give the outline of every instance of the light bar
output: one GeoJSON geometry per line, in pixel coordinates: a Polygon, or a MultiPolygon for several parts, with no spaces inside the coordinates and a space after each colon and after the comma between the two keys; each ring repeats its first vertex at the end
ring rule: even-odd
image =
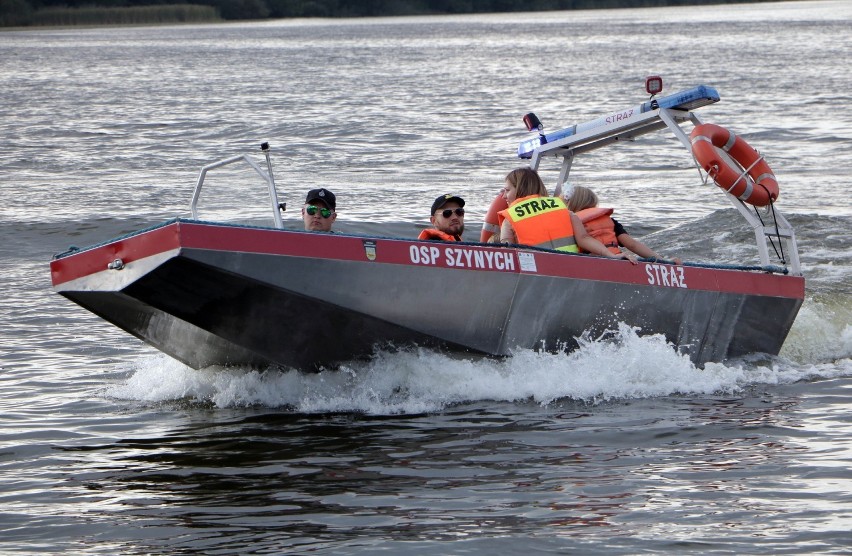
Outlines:
{"type": "Polygon", "coordinates": [[[718,92],[712,87],[703,85],[657,99],[653,99],[632,107],[586,122],[568,127],[549,134],[544,134],[521,142],[518,149],[518,158],[531,159],[534,150],[543,144],[550,143],[592,128],[610,124],[629,118],[637,114],[665,108],[684,110],[690,110],[718,102],[720,98],[718,92]]]}

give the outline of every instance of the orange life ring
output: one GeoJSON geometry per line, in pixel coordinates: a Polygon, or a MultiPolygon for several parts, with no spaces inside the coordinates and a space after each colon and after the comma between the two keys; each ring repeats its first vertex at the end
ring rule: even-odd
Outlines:
{"type": "Polygon", "coordinates": [[[492,202],[487,212],[480,236],[480,242],[487,243],[494,234],[499,233],[498,212],[507,209],[508,205],[501,192],[492,202]]]}
{"type": "Polygon", "coordinates": [[[690,135],[693,156],[718,186],[745,202],[757,206],[765,206],[776,200],[779,194],[779,187],[775,176],[761,155],[744,140],[725,128],[714,124],[700,124],[694,128],[690,135]],[[726,152],[730,157],[723,156],[720,151],[726,152]],[[732,158],[736,165],[728,163],[732,158]]]}

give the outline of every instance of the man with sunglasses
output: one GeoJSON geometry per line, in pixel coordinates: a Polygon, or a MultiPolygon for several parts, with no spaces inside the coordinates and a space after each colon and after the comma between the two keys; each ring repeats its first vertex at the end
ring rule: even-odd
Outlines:
{"type": "Polygon", "coordinates": [[[464,209],[465,201],[460,197],[450,194],[446,194],[438,197],[432,205],[430,221],[435,228],[425,229],[420,233],[418,239],[423,240],[460,241],[464,228],[464,209]]]}
{"type": "Polygon", "coordinates": [[[331,228],[333,223],[336,218],[336,199],[334,194],[325,188],[311,189],[307,194],[305,204],[302,208],[302,214],[304,225],[306,231],[327,232],[332,232],[331,228]]]}

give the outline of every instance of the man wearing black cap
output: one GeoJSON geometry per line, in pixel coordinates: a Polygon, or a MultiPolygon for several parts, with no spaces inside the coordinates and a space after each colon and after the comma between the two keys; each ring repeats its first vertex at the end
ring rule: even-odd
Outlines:
{"type": "Polygon", "coordinates": [[[331,228],[333,223],[336,218],[336,199],[334,194],[325,188],[311,189],[307,194],[305,204],[302,208],[302,214],[304,225],[306,231],[327,232],[331,232],[331,228]]]}
{"type": "Polygon", "coordinates": [[[464,209],[465,201],[460,197],[450,194],[446,194],[438,197],[432,205],[430,221],[435,228],[423,230],[417,239],[426,240],[460,241],[464,230],[464,209]]]}

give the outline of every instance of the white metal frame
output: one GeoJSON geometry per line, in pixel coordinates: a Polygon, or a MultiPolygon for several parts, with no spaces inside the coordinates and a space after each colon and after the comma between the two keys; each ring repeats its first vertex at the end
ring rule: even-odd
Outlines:
{"type": "Polygon", "coordinates": [[[202,167],[193,195],[190,208],[193,219],[198,219],[198,212],[197,207],[203,183],[208,171],[226,165],[243,160],[263,178],[267,182],[272,208],[275,227],[280,229],[283,228],[283,223],[280,213],[278,197],[274,180],[271,163],[268,145],[264,142],[264,146],[261,147],[265,155],[267,164],[267,171],[265,171],[253,160],[249,156],[245,154],[214,162],[206,165],[202,167]]]}
{"type": "MultiPolygon", "coordinates": [[[[696,115],[688,110],[669,108],[662,108],[637,114],[620,121],[591,128],[558,140],[541,145],[533,151],[530,162],[530,167],[537,171],[543,159],[549,157],[562,158],[561,167],[554,192],[555,197],[561,195],[562,188],[568,178],[575,155],[598,149],[618,142],[633,141],[638,136],[668,127],[688,151],[692,152],[690,139],[680,124],[687,121],[697,126],[702,123],[696,115]]],[[[768,244],[771,238],[777,238],[785,245],[791,274],[801,276],[801,269],[794,229],[776,207],[773,212],[778,226],[765,226],[754,212],[741,200],[725,191],[720,189],[750,225],[754,232],[760,260],[763,266],[770,266],[768,244]]],[[[695,163],[701,172],[700,165],[695,163]]]]}

